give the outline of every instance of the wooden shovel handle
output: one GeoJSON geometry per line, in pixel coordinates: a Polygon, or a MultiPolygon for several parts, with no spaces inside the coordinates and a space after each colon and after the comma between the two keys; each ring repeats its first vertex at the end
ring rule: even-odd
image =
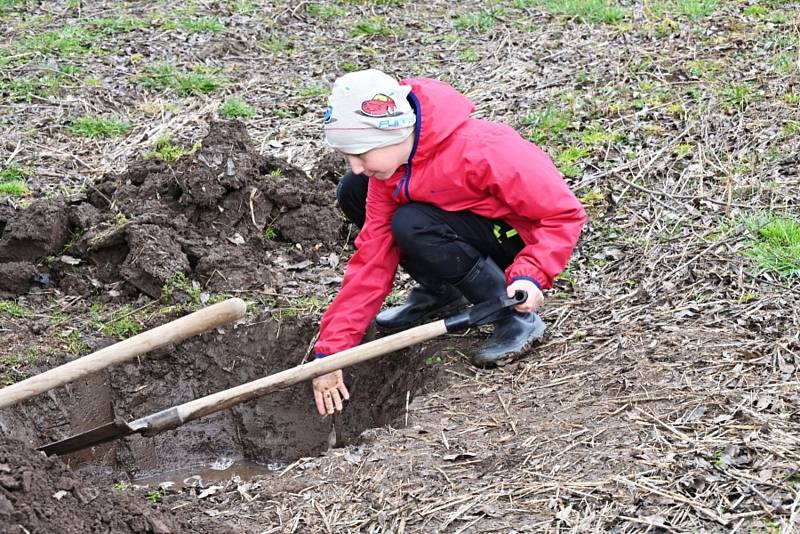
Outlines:
{"type": "Polygon", "coordinates": [[[246,401],[337,370],[431,339],[447,332],[444,319],[416,327],[295,367],[232,388],[208,395],[131,422],[130,426],[146,435],[153,435],[168,429],[176,428],[185,423],[231,407],[246,401]]]}
{"type": "Polygon", "coordinates": [[[137,335],[88,355],[12,385],[0,389],[0,408],[9,406],[79,378],[164,346],[181,341],[195,335],[234,321],[244,316],[246,309],[245,302],[238,298],[231,298],[137,335]]]}

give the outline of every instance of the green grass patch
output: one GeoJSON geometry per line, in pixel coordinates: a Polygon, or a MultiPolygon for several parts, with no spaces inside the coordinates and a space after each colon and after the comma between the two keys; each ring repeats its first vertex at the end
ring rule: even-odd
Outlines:
{"type": "Polygon", "coordinates": [[[724,107],[728,109],[736,108],[737,109],[743,109],[753,102],[756,96],[756,92],[750,83],[741,83],[739,84],[727,84],[723,86],[720,92],[724,107]]]}
{"type": "Polygon", "coordinates": [[[126,491],[131,488],[131,485],[123,481],[118,481],[112,485],[112,489],[116,491],[122,492],[126,491]]]}
{"type": "Polygon", "coordinates": [[[478,61],[481,57],[480,52],[474,48],[470,47],[459,52],[458,57],[459,61],[469,62],[473,62],[478,61]]]}
{"type": "Polygon", "coordinates": [[[166,90],[175,86],[177,77],[180,75],[180,71],[171,65],[167,64],[152,64],[146,66],[144,73],[139,76],[139,81],[144,88],[154,90],[166,90]]]}
{"type": "Polygon", "coordinates": [[[7,196],[20,197],[29,195],[30,191],[25,182],[26,177],[26,173],[17,167],[9,166],[0,170],[0,196],[7,196]]]}
{"type": "Polygon", "coordinates": [[[247,15],[255,14],[261,9],[259,5],[248,0],[236,0],[231,7],[231,10],[236,13],[247,15]]]}
{"type": "Polygon", "coordinates": [[[9,166],[3,168],[0,172],[0,183],[3,183],[13,181],[22,181],[25,179],[26,175],[25,171],[15,166],[9,166]]]}
{"type": "Polygon", "coordinates": [[[301,97],[308,98],[327,97],[329,94],[329,90],[327,87],[317,84],[312,84],[305,87],[299,91],[298,95],[301,97]]]}
{"type": "Polygon", "coordinates": [[[785,103],[792,105],[800,104],[800,90],[795,92],[788,92],[783,94],[781,98],[785,103]]]}
{"type": "Polygon", "coordinates": [[[357,21],[353,26],[350,33],[353,36],[387,37],[393,35],[392,31],[385,23],[384,19],[381,17],[372,17],[368,19],[357,21]]]}
{"type": "Polygon", "coordinates": [[[254,109],[246,103],[238,98],[229,96],[218,110],[220,116],[228,119],[245,118],[251,117],[254,113],[254,109]]]}
{"type": "Polygon", "coordinates": [[[285,52],[289,53],[294,52],[295,46],[293,41],[285,37],[273,37],[268,41],[257,44],[261,50],[269,52],[280,53],[285,52]]]}
{"type": "Polygon", "coordinates": [[[307,6],[308,13],[316,17],[327,19],[337,19],[345,17],[348,13],[345,9],[335,5],[314,3],[307,6]]]}
{"type": "Polygon", "coordinates": [[[400,5],[406,0],[343,0],[343,2],[347,4],[362,5],[376,5],[400,5]]]}
{"type": "Polygon", "coordinates": [[[200,146],[199,142],[194,145],[191,149],[186,149],[178,145],[173,144],[171,138],[171,134],[167,133],[158,138],[155,142],[153,150],[145,154],[145,159],[157,159],[169,163],[175,162],[182,157],[194,153],[200,146]]]}
{"type": "Polygon", "coordinates": [[[515,0],[514,7],[523,8],[537,6],[556,16],[585,23],[619,23],[627,17],[627,12],[614,2],[607,0],[515,0]]]}
{"type": "Polygon", "coordinates": [[[752,5],[744,8],[742,12],[744,16],[757,19],[765,19],[770,12],[769,8],[759,5],[752,5]]]}
{"type": "Polygon", "coordinates": [[[590,148],[581,146],[568,146],[559,152],[555,159],[556,166],[565,176],[570,177],[578,176],[582,168],[576,163],[592,154],[592,150],[590,148]]]}
{"type": "Polygon", "coordinates": [[[128,306],[125,306],[113,314],[111,320],[101,326],[100,330],[104,335],[118,339],[125,339],[135,335],[142,331],[142,326],[139,322],[135,321],[128,306]]]}
{"type": "Polygon", "coordinates": [[[480,33],[485,32],[492,28],[495,22],[494,17],[487,10],[481,10],[480,12],[461,15],[455,19],[454,25],[457,29],[464,30],[472,30],[480,33]]]}
{"type": "Polygon", "coordinates": [[[521,125],[531,127],[532,131],[527,135],[528,139],[537,144],[543,144],[563,138],[566,131],[570,126],[571,120],[571,114],[555,109],[549,104],[543,111],[536,111],[530,112],[521,119],[521,125]]]}
{"type": "Polygon", "coordinates": [[[24,77],[8,79],[0,79],[0,97],[6,98],[9,102],[30,102],[36,98],[45,98],[56,94],[59,88],[68,84],[70,82],[64,76],[49,74],[44,75],[24,77]]]}
{"type": "Polygon", "coordinates": [[[212,93],[225,86],[226,80],[213,72],[193,72],[179,75],[177,79],[176,92],[182,96],[196,96],[212,93]]]}
{"type": "Polygon", "coordinates": [[[798,52],[784,52],[776,55],[771,59],[770,63],[774,65],[777,73],[781,75],[787,75],[791,74],[798,69],[798,52]]]}
{"type": "Polygon", "coordinates": [[[697,59],[699,60],[692,60],[687,63],[689,69],[689,73],[695,78],[700,79],[715,79],[717,76],[723,69],[721,64],[716,62],[697,59]]]}
{"type": "Polygon", "coordinates": [[[184,19],[179,22],[180,27],[185,31],[192,33],[218,33],[225,30],[225,25],[218,19],[211,17],[200,17],[202,18],[184,19]]]}
{"type": "Polygon", "coordinates": [[[262,239],[266,241],[275,241],[279,236],[279,232],[277,228],[272,225],[268,225],[265,229],[262,234],[262,239]]]}
{"type": "Polygon", "coordinates": [[[80,137],[84,137],[97,139],[115,137],[123,137],[129,132],[132,127],[129,123],[124,122],[112,117],[80,117],[72,122],[68,127],[69,132],[73,135],[80,137]]]}
{"type": "Polygon", "coordinates": [[[0,312],[7,315],[18,318],[25,318],[29,316],[30,312],[25,308],[13,301],[7,300],[2,300],[0,303],[0,312]]]}
{"type": "Polygon", "coordinates": [[[197,282],[190,280],[183,272],[179,272],[168,278],[162,288],[161,296],[164,300],[169,301],[173,300],[177,294],[184,294],[189,298],[193,308],[199,308],[201,305],[201,286],[197,282]]]}
{"type": "Polygon", "coordinates": [[[121,16],[119,17],[94,17],[87,20],[85,25],[90,28],[106,35],[110,35],[123,33],[127,33],[144,28],[149,26],[149,21],[131,16],[121,16]]]}
{"type": "Polygon", "coordinates": [[[782,127],[782,131],[787,134],[791,135],[800,134],[800,121],[792,120],[787,120],[782,127]]]}
{"type": "Polygon", "coordinates": [[[762,270],[774,272],[783,277],[790,278],[800,278],[800,222],[794,218],[771,215],[759,215],[750,218],[747,222],[748,227],[754,236],[747,254],[755,261],[762,270]]]}
{"type": "Polygon", "coordinates": [[[71,354],[78,356],[88,353],[90,349],[89,345],[84,341],[82,335],[79,330],[75,329],[70,332],[67,337],[67,351],[71,354]]]}
{"type": "Polygon", "coordinates": [[[32,347],[25,352],[0,356],[0,386],[8,386],[25,379],[29,377],[29,373],[22,371],[23,367],[37,361],[41,355],[40,348],[32,347]]]}
{"type": "Polygon", "coordinates": [[[7,196],[18,197],[27,196],[30,194],[30,190],[24,182],[12,181],[10,182],[0,183],[0,196],[7,196]]]}
{"type": "Polygon", "coordinates": [[[691,19],[695,20],[708,17],[714,13],[719,5],[719,0],[675,0],[675,7],[679,13],[691,19]]]}
{"type": "Polygon", "coordinates": [[[82,26],[70,26],[30,36],[21,40],[16,48],[21,52],[35,53],[59,57],[66,57],[85,54],[94,49],[94,44],[99,35],[82,26]]]}
{"type": "Polygon", "coordinates": [[[581,202],[585,208],[594,208],[604,203],[607,196],[599,189],[594,188],[584,193],[579,197],[581,202]]]}
{"type": "Polygon", "coordinates": [[[197,66],[194,72],[188,72],[182,71],[168,64],[153,64],[147,66],[144,73],[139,76],[139,81],[145,88],[153,90],[171,90],[181,96],[196,96],[213,93],[225,85],[228,81],[219,74],[220,69],[197,66]]]}
{"type": "Polygon", "coordinates": [[[314,315],[321,314],[330,304],[332,298],[321,298],[313,296],[311,297],[303,297],[292,300],[284,305],[274,307],[271,311],[271,315],[278,320],[304,315],[314,315]]]}
{"type": "Polygon", "coordinates": [[[625,140],[625,136],[623,133],[616,131],[609,131],[597,125],[582,133],[580,137],[582,142],[588,145],[600,145],[608,143],[613,143],[625,140]]]}
{"type": "Polygon", "coordinates": [[[26,5],[26,0],[0,0],[0,15],[5,14],[12,11],[18,10],[26,5]]]}

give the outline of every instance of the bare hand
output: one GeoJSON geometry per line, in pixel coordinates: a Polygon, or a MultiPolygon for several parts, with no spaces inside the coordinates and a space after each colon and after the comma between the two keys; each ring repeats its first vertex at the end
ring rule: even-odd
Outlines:
{"type": "Polygon", "coordinates": [[[524,290],[527,294],[527,300],[520,304],[514,306],[515,310],[522,313],[534,312],[544,303],[544,296],[542,292],[532,281],[521,279],[513,282],[507,287],[507,296],[512,298],[517,290],[524,290]]]}
{"type": "Polygon", "coordinates": [[[341,411],[343,407],[342,399],[349,400],[349,393],[343,381],[343,374],[341,370],[338,370],[313,379],[312,384],[317,408],[320,415],[324,416],[334,414],[335,411],[341,411]]]}

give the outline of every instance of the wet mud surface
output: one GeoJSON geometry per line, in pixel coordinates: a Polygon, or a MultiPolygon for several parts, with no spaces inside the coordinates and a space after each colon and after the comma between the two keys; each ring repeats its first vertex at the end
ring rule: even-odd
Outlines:
{"type": "MultiPolygon", "coordinates": [[[[313,456],[353,442],[366,428],[384,426],[401,415],[407,401],[412,399],[431,373],[420,352],[407,351],[345,370],[345,379],[354,398],[343,415],[323,418],[317,414],[306,382],[206,417],[148,439],[137,435],[64,457],[67,462],[99,479],[136,478],[229,460],[254,462],[263,465],[286,465],[303,456],[313,456]]],[[[280,323],[265,316],[255,316],[243,323],[189,340],[169,350],[156,351],[135,361],[101,372],[20,404],[16,409],[0,410],[0,424],[13,437],[24,440],[32,447],[94,428],[117,417],[128,421],[301,364],[315,328],[309,318],[280,323]]]]}
{"type": "MultiPolygon", "coordinates": [[[[70,499],[85,499],[85,494],[106,496],[99,510],[113,508],[117,524],[105,525],[109,520],[92,509],[74,508],[75,532],[167,532],[188,531],[182,522],[195,512],[168,514],[163,525],[158,516],[148,517],[139,491],[139,508],[126,506],[130,499],[107,489],[119,483],[137,483],[143,478],[150,478],[150,496],[158,481],[174,480],[181,487],[183,479],[173,474],[204,472],[210,467],[233,463],[263,467],[262,472],[282,470],[298,459],[312,457],[358,442],[363,432],[398,420],[423,387],[431,385],[438,372],[426,363],[427,352],[412,349],[344,370],[353,399],[343,414],[322,419],[316,412],[307,382],[296,385],[149,438],[136,435],[57,458],[44,458],[34,447],[79,433],[118,418],[128,421],[298,365],[311,340],[314,325],[310,318],[280,323],[263,314],[188,341],[171,349],[157,351],[136,361],[107,370],[0,411],[1,434],[20,441],[15,448],[41,477],[66,476],[69,482],[59,481],[48,488],[71,487],[70,499]]],[[[0,523],[6,517],[33,532],[48,532],[38,522],[37,503],[43,500],[57,507],[61,504],[44,491],[15,494],[15,508],[9,512],[0,498],[0,523]]],[[[198,522],[194,517],[190,532],[222,532],[210,517],[198,522]]],[[[201,477],[187,483],[199,485],[185,490],[198,494],[205,490],[201,477]]]]}

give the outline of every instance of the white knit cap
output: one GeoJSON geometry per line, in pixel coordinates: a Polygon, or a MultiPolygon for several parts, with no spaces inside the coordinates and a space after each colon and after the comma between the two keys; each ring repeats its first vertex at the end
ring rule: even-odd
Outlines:
{"type": "Polygon", "coordinates": [[[324,130],[327,143],[334,148],[348,154],[360,154],[373,149],[400,143],[412,133],[416,118],[414,111],[407,100],[407,96],[411,90],[410,86],[403,86],[383,72],[372,69],[345,74],[335,81],[324,118],[324,130]]]}

